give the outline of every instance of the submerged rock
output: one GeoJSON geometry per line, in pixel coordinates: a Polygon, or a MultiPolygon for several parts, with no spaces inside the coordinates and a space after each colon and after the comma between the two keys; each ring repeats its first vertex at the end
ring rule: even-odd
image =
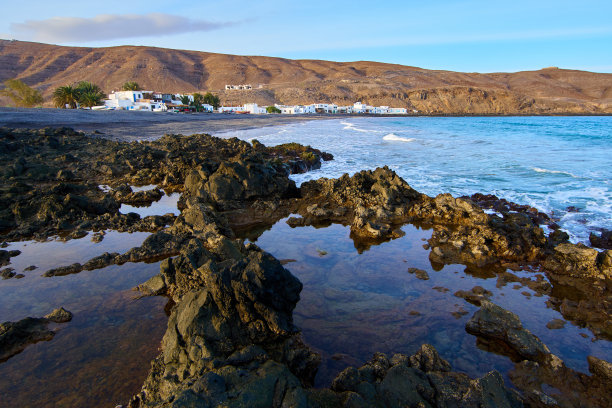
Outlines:
{"type": "Polygon", "coordinates": [[[54,337],[55,332],[48,329],[49,322],[60,323],[64,323],[72,320],[72,314],[63,308],[59,308],[42,318],[35,318],[29,317],[16,322],[5,322],[0,325],[0,363],[23,351],[29,345],[41,341],[46,341],[50,340],[54,337]]]}

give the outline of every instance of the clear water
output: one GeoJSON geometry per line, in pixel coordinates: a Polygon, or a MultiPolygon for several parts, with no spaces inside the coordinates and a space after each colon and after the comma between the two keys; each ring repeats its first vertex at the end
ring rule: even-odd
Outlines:
{"type": "Polygon", "coordinates": [[[74,313],[72,322],[50,326],[58,331],[53,339],[30,345],[21,353],[0,364],[0,407],[61,407],[114,406],[119,403],[125,403],[139,390],[149,370],[151,360],[157,356],[167,320],[164,308],[168,300],[162,297],[138,298],[133,288],[158,273],[160,263],[128,263],[66,276],[46,277],[41,276],[46,270],[78,262],[82,263],[105,252],[123,253],[141,244],[150,233],[145,232],[125,233],[107,231],[102,242],[92,243],[93,232],[82,238],[65,241],[52,239],[43,242],[27,241],[8,243],[8,250],[20,250],[21,254],[11,259],[10,267],[25,275],[22,279],[0,280],[0,321],[17,321],[26,317],[40,317],[61,306],[74,313]],[[25,270],[31,266],[36,266],[35,270],[25,270]]]}
{"type": "MultiPolygon", "coordinates": [[[[477,377],[495,369],[505,375],[513,365],[509,358],[479,349],[475,337],[466,333],[465,324],[478,308],[453,294],[458,290],[469,290],[478,285],[492,292],[491,301],[519,315],[524,326],[537,336],[571,368],[588,373],[586,357],[592,355],[608,360],[612,360],[612,343],[604,340],[594,341],[590,332],[569,322],[562,329],[550,330],[545,325],[553,319],[563,319],[562,314],[546,306],[547,296],[538,296],[527,287],[511,283],[498,288],[495,273],[472,273],[462,265],[448,265],[436,271],[429,262],[429,251],[423,248],[424,240],[429,239],[432,232],[408,224],[403,227],[404,237],[367,248],[357,248],[351,239],[349,227],[335,224],[325,228],[304,227],[292,228],[281,220],[257,238],[250,237],[256,244],[279,259],[288,261],[285,265],[304,285],[294,316],[295,324],[301,328],[306,343],[322,355],[322,363],[316,378],[316,386],[326,386],[346,366],[360,366],[376,352],[413,354],[424,343],[433,344],[454,369],[477,377]],[[421,280],[408,272],[408,267],[426,270],[429,280],[421,280]]],[[[534,278],[533,273],[512,272],[522,277],[534,278]]]]}
{"type": "Polygon", "coordinates": [[[310,145],[334,154],[336,160],[324,163],[321,169],[292,177],[298,182],[325,177],[335,178],[343,174],[388,165],[417,190],[432,196],[448,192],[456,196],[469,195],[477,192],[494,194],[512,201],[533,206],[554,216],[575,242],[588,242],[588,234],[601,228],[612,229],[612,117],[422,117],[400,118],[358,118],[317,121],[266,128],[224,133],[218,136],[258,140],[266,145],[294,142],[310,145]],[[578,208],[578,212],[567,211],[570,206],[578,208]]]}

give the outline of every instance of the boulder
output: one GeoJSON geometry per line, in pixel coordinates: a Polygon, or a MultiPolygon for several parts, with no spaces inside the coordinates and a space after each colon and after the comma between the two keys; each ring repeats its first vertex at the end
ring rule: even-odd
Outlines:
{"type": "Polygon", "coordinates": [[[524,328],[518,316],[510,312],[487,300],[481,300],[481,307],[466,324],[466,331],[471,334],[475,335],[484,340],[490,340],[507,347],[514,357],[538,362],[542,362],[550,353],[549,349],[534,335],[528,330],[524,328]]]}

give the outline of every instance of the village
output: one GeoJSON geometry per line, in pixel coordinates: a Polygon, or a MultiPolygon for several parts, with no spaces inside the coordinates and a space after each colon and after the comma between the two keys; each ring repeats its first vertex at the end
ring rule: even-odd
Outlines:
{"type": "MultiPolygon", "coordinates": [[[[347,106],[340,106],[330,103],[315,103],[307,105],[283,105],[277,104],[270,106],[260,106],[256,103],[247,103],[241,106],[216,106],[206,103],[196,103],[194,95],[172,94],[135,90],[125,90],[111,93],[102,106],[94,106],[93,110],[120,110],[166,112],[214,112],[230,114],[288,114],[292,115],[309,114],[366,114],[389,115],[404,115],[408,113],[407,108],[397,108],[386,106],[380,106],[376,107],[360,102],[347,106]]],[[[242,90],[251,89],[250,85],[241,85],[237,86],[227,85],[225,89],[238,89],[242,90]]],[[[418,113],[417,110],[410,113],[418,113]]]]}

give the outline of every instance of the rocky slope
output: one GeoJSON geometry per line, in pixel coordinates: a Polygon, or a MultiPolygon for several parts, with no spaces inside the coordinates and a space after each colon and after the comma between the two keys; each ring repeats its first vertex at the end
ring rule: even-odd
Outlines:
{"type": "Polygon", "coordinates": [[[0,40],[0,81],[17,77],[30,85],[41,89],[48,100],[56,87],[84,80],[96,82],[107,92],[117,89],[126,81],[135,80],[147,89],[168,92],[214,91],[218,93],[225,104],[241,104],[253,101],[262,104],[304,104],[319,101],[347,105],[359,100],[374,105],[388,105],[418,110],[422,114],[544,114],[567,113],[612,113],[612,75],[552,68],[526,72],[481,74],[431,70],[399,65],[365,61],[351,62],[338,62],[314,60],[291,60],[279,58],[252,56],[240,56],[158,48],[129,46],[101,48],[67,47],[27,42],[0,40]],[[252,84],[254,89],[250,91],[224,91],[225,84],[243,84],[252,84]]]}

